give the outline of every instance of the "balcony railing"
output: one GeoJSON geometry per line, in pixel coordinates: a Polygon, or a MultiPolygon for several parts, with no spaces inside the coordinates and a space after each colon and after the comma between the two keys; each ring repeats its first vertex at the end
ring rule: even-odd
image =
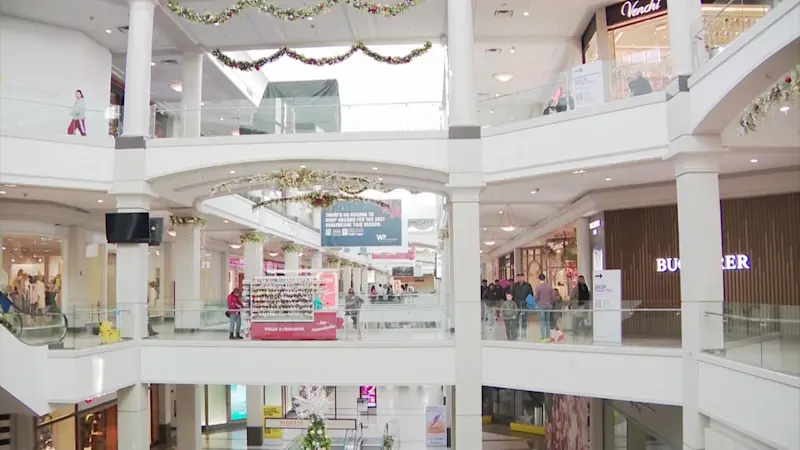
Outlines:
{"type": "Polygon", "coordinates": [[[762,4],[754,5],[752,1],[738,0],[730,0],[721,5],[703,5],[703,14],[701,19],[690,28],[694,45],[693,47],[695,66],[696,70],[718,55],[729,45],[770,10],[772,1],[767,0],[762,4]]]}

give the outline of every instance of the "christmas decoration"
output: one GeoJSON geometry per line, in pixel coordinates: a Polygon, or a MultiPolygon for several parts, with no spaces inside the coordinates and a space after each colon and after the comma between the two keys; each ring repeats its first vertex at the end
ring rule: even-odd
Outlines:
{"type": "Polygon", "coordinates": [[[384,208],[389,208],[388,204],[382,201],[355,196],[318,191],[314,191],[289,197],[284,197],[269,199],[254,203],[252,207],[254,211],[260,208],[279,204],[296,203],[305,203],[314,208],[327,208],[339,201],[362,203],[373,203],[384,208]]]}
{"type": "Polygon", "coordinates": [[[324,418],[325,413],[330,409],[331,403],[327,396],[327,391],[324,386],[303,386],[301,389],[301,395],[293,399],[293,407],[299,419],[307,419],[309,423],[306,433],[300,441],[300,448],[303,450],[330,450],[332,445],[332,440],[327,434],[327,429],[324,418]]]}
{"type": "Polygon", "coordinates": [[[316,58],[308,57],[286,47],[282,47],[272,54],[253,61],[241,61],[230,58],[218,49],[211,51],[212,55],[221,63],[228,67],[244,71],[258,70],[265,65],[276,61],[284,56],[294,59],[306,65],[323,66],[338,64],[348,59],[359,50],[377,62],[395,65],[400,65],[409,63],[414,59],[428,52],[432,47],[432,42],[427,42],[421,47],[415,49],[403,56],[386,56],[376,53],[360,41],[342,54],[330,57],[316,58]]]}
{"type": "Polygon", "coordinates": [[[347,4],[366,13],[388,17],[396,16],[419,4],[422,0],[403,0],[398,3],[387,5],[359,0],[323,0],[314,5],[301,8],[286,8],[275,5],[264,0],[240,0],[219,13],[201,12],[182,6],[179,0],[169,0],[167,7],[174,13],[182,18],[195,23],[209,25],[220,25],[248,8],[253,8],[278,19],[290,21],[312,18],[328,11],[337,4],[347,4]]]}
{"type": "Polygon", "coordinates": [[[328,256],[327,258],[327,262],[330,264],[336,264],[340,262],[340,260],[338,257],[334,256],[328,256]]]}
{"type": "Polygon", "coordinates": [[[384,436],[383,443],[383,450],[391,450],[393,449],[394,441],[394,437],[392,437],[392,436],[388,434],[384,436]]]}
{"type": "Polygon", "coordinates": [[[292,243],[288,243],[281,246],[281,250],[286,253],[298,253],[302,251],[303,251],[304,247],[301,245],[292,243]]]}
{"type": "Polygon", "coordinates": [[[247,233],[240,236],[239,241],[241,244],[250,243],[263,243],[265,240],[264,236],[260,234],[251,233],[247,233]]]}
{"type": "Polygon", "coordinates": [[[318,188],[324,191],[340,191],[347,194],[354,195],[361,193],[369,189],[378,189],[382,186],[380,182],[370,180],[366,178],[347,176],[329,171],[315,171],[304,168],[297,170],[289,170],[285,169],[265,174],[260,174],[238,177],[218,184],[212,187],[211,196],[221,192],[231,192],[237,189],[246,188],[251,190],[256,188],[275,190],[285,190],[289,189],[310,190],[318,188]]]}
{"type": "Polygon", "coordinates": [[[445,228],[443,228],[439,230],[438,235],[438,239],[442,241],[448,239],[449,237],[449,229],[445,228]]]}
{"type": "Polygon", "coordinates": [[[755,132],[759,124],[773,108],[793,105],[796,106],[800,105],[800,64],[798,64],[792,72],[766,92],[760,95],[754,103],[745,110],[740,120],[740,125],[737,131],[739,135],[745,135],[751,132],[755,132]]]}
{"type": "Polygon", "coordinates": [[[192,228],[205,226],[206,222],[204,219],[194,216],[175,216],[170,216],[170,221],[173,227],[190,227],[192,228]]]}

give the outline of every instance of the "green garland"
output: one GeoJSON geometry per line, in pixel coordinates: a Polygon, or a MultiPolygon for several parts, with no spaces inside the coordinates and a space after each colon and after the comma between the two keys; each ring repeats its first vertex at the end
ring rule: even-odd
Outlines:
{"type": "Polygon", "coordinates": [[[341,262],[341,261],[338,257],[334,256],[328,256],[327,258],[327,262],[330,264],[336,264],[341,262]]]}
{"type": "Polygon", "coordinates": [[[205,220],[199,217],[193,216],[175,216],[170,216],[170,221],[173,227],[201,227],[205,226],[206,222],[205,220]]]}
{"type": "Polygon", "coordinates": [[[443,228],[439,230],[438,235],[438,239],[441,240],[445,240],[449,238],[449,229],[445,228],[443,228]]]}
{"type": "Polygon", "coordinates": [[[385,56],[375,52],[361,42],[352,46],[346,52],[332,57],[314,58],[308,57],[286,47],[282,47],[272,54],[253,61],[241,61],[230,58],[218,49],[211,51],[212,55],[221,63],[228,67],[244,71],[259,70],[262,66],[277,61],[285,55],[304,64],[314,66],[327,66],[340,63],[348,59],[359,50],[377,62],[395,65],[400,65],[409,63],[414,59],[428,52],[432,47],[432,43],[428,41],[421,47],[415,49],[403,56],[385,56]]]}
{"type": "Polygon", "coordinates": [[[393,448],[394,442],[394,438],[390,435],[386,434],[388,435],[384,435],[383,450],[392,450],[393,448]]]}
{"type": "Polygon", "coordinates": [[[332,446],[332,439],[327,434],[327,430],[325,422],[320,416],[313,414],[309,417],[309,425],[306,433],[300,442],[300,450],[331,450],[332,446]]]}
{"type": "Polygon", "coordinates": [[[319,191],[315,191],[289,197],[283,197],[265,200],[255,203],[252,207],[253,211],[265,207],[282,204],[293,203],[305,203],[314,208],[327,208],[339,201],[361,203],[372,203],[388,209],[389,205],[383,201],[356,196],[339,194],[319,191]]]}
{"type": "Polygon", "coordinates": [[[281,246],[281,250],[286,253],[298,253],[304,250],[304,246],[298,244],[292,243],[288,243],[281,246]]]}
{"type": "Polygon", "coordinates": [[[758,97],[757,99],[749,108],[745,109],[740,121],[740,125],[737,133],[744,136],[750,132],[755,132],[759,123],[766,117],[768,112],[774,107],[783,106],[787,106],[791,104],[800,105],[800,64],[798,64],[793,71],[788,74],[783,80],[775,85],[769,90],[758,97]]]}
{"type": "Polygon", "coordinates": [[[262,243],[265,241],[265,237],[260,234],[251,233],[247,233],[240,236],[239,241],[241,244],[250,243],[262,243]]]}
{"type": "Polygon", "coordinates": [[[231,192],[235,189],[243,187],[252,188],[255,184],[265,189],[283,190],[288,189],[311,190],[318,186],[322,186],[324,190],[331,190],[340,191],[354,196],[369,189],[377,189],[381,188],[381,183],[362,177],[347,176],[331,171],[316,171],[305,168],[297,170],[284,169],[264,174],[250,175],[239,177],[216,184],[211,191],[212,196],[221,192],[231,192]]]}
{"type": "Polygon", "coordinates": [[[421,3],[421,0],[404,0],[396,4],[387,5],[359,0],[323,0],[312,6],[300,8],[286,8],[275,5],[263,0],[240,0],[219,13],[201,12],[181,6],[180,0],[169,0],[167,7],[174,13],[184,19],[195,23],[209,25],[220,25],[248,8],[255,8],[268,15],[283,20],[291,21],[312,18],[328,11],[337,4],[347,4],[366,13],[388,17],[392,17],[404,12],[421,3]]]}

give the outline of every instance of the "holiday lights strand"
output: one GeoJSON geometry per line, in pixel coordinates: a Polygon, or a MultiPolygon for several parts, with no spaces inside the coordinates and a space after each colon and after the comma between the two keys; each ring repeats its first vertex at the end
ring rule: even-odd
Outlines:
{"type": "Polygon", "coordinates": [[[760,95],[754,103],[745,110],[740,120],[740,125],[738,130],[738,134],[743,135],[756,131],[758,126],[766,117],[769,111],[775,107],[779,106],[800,105],[800,64],[798,64],[793,71],[780,82],[776,84],[766,92],[760,95]]]}
{"type": "Polygon", "coordinates": [[[395,4],[387,4],[375,3],[359,0],[324,0],[314,5],[301,8],[286,8],[275,5],[264,0],[239,0],[219,13],[201,12],[182,6],[179,0],[169,0],[167,7],[174,13],[184,19],[195,23],[209,25],[219,25],[239,14],[246,9],[251,8],[257,9],[264,13],[281,20],[292,21],[312,18],[327,12],[334,6],[340,4],[347,4],[361,11],[371,14],[387,17],[392,17],[402,13],[421,3],[423,0],[404,0],[395,4]]]}
{"type": "Polygon", "coordinates": [[[244,71],[258,70],[265,65],[277,61],[285,55],[304,64],[314,66],[327,66],[340,63],[348,59],[359,50],[377,62],[394,65],[400,65],[409,63],[418,57],[428,52],[432,47],[432,43],[428,41],[421,47],[415,49],[403,56],[384,56],[372,50],[361,42],[351,46],[349,50],[339,55],[330,57],[316,58],[308,57],[286,47],[281,48],[272,54],[254,61],[241,61],[230,58],[218,49],[212,51],[212,55],[221,63],[228,67],[244,71]]]}
{"type": "Polygon", "coordinates": [[[266,200],[255,203],[252,207],[253,211],[266,207],[274,205],[292,203],[304,203],[313,208],[327,208],[339,201],[353,202],[358,203],[369,203],[377,205],[384,208],[388,208],[391,206],[383,201],[365,198],[356,196],[344,195],[326,192],[308,192],[308,193],[297,195],[290,197],[283,197],[266,200]]]}

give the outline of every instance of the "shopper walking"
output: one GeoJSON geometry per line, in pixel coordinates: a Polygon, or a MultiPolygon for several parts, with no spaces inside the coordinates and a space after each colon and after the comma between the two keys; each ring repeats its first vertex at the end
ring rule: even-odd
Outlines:
{"type": "Polygon", "coordinates": [[[83,136],[87,135],[85,122],[86,116],[84,96],[81,90],[75,90],[75,101],[72,109],[70,113],[71,117],[71,120],[67,131],[68,135],[72,135],[77,131],[83,136]]]}
{"type": "Polygon", "coordinates": [[[484,293],[482,298],[484,307],[484,318],[488,321],[489,331],[493,331],[496,321],[497,313],[504,296],[500,287],[492,283],[490,283],[484,293]]]}
{"type": "Polygon", "coordinates": [[[358,329],[358,315],[360,311],[360,308],[364,301],[357,295],[355,293],[354,289],[350,288],[345,298],[345,315],[350,317],[355,328],[358,329]]]}
{"type": "Polygon", "coordinates": [[[570,301],[572,306],[579,311],[575,315],[575,322],[574,327],[576,332],[584,333],[589,331],[591,320],[590,314],[587,310],[591,308],[591,302],[592,296],[587,284],[586,284],[584,275],[580,275],[577,281],[577,285],[570,291],[570,301]]]}
{"type": "Polygon", "coordinates": [[[551,333],[551,315],[555,299],[553,289],[547,282],[544,274],[538,275],[539,283],[536,287],[534,293],[535,304],[538,311],[540,332],[540,337],[542,342],[549,342],[551,333]]]}
{"type": "Polygon", "coordinates": [[[520,332],[523,339],[527,339],[528,312],[527,297],[534,294],[532,286],[525,280],[525,276],[521,273],[516,275],[516,280],[511,289],[513,300],[516,304],[519,310],[520,332]]]}
{"type": "Polygon", "coordinates": [[[226,314],[229,318],[229,339],[244,339],[241,335],[241,310],[244,306],[241,297],[241,289],[237,286],[227,297],[227,309],[226,314]]]}
{"type": "Polygon", "coordinates": [[[507,340],[512,341],[516,341],[519,336],[519,327],[518,308],[516,304],[513,300],[513,296],[511,292],[507,292],[505,295],[505,300],[502,305],[501,310],[504,322],[507,340]]]}

